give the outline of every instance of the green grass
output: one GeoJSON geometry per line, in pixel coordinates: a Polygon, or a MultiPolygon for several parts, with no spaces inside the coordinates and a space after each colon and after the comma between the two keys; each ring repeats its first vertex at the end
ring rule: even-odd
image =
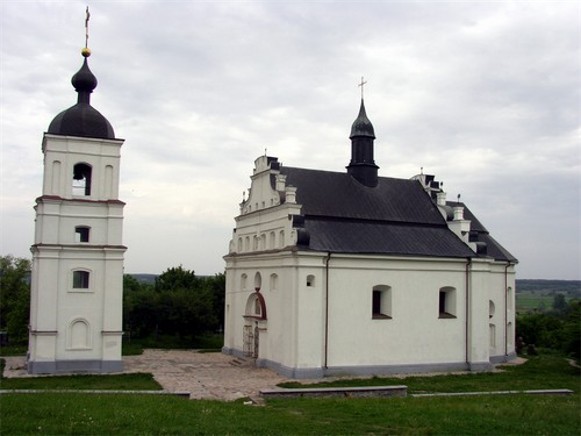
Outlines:
{"type": "MultiPolygon", "coordinates": [[[[383,379],[355,380],[357,385],[376,383],[407,384],[412,392],[430,391],[435,392],[568,388],[576,391],[575,395],[561,396],[503,395],[497,396],[371,399],[293,399],[268,401],[265,407],[245,406],[239,402],[191,401],[173,397],[133,395],[35,394],[8,394],[0,397],[2,416],[0,427],[1,434],[189,434],[305,434],[515,434],[579,435],[581,428],[580,418],[581,402],[579,369],[571,366],[560,356],[543,355],[532,358],[524,365],[507,367],[505,372],[456,376],[410,377],[403,379],[383,379]]],[[[38,379],[48,388],[51,380],[72,379],[83,383],[81,388],[87,388],[88,376],[73,377],[50,377],[38,379]]],[[[116,376],[92,376],[97,379],[109,380],[113,389],[120,389],[123,381],[116,376]]],[[[90,388],[104,389],[102,385],[90,388]]]]}
{"type": "Polygon", "coordinates": [[[241,404],[210,401],[192,401],[171,397],[115,395],[114,399],[107,395],[54,394],[20,395],[13,394],[0,397],[2,420],[0,431],[4,434],[30,434],[34,433],[53,434],[234,434],[294,435],[373,434],[536,434],[579,435],[579,396],[533,396],[517,395],[511,396],[383,399],[301,399],[269,401],[265,407],[252,407],[241,404]]]}
{"type": "Polygon", "coordinates": [[[516,294],[516,306],[517,312],[526,312],[536,310],[550,310],[552,307],[554,296],[540,293],[538,292],[520,292],[516,294]]]}
{"type": "Polygon", "coordinates": [[[54,376],[46,377],[8,378],[0,378],[0,387],[3,389],[37,389],[41,390],[52,389],[95,390],[161,390],[162,388],[153,378],[152,374],[144,373],[136,373],[134,374],[93,375],[54,376]]]}
{"type": "Polygon", "coordinates": [[[26,344],[19,344],[15,345],[9,345],[0,347],[0,356],[25,356],[28,350],[28,345],[26,344]]]}
{"type": "Polygon", "coordinates": [[[409,393],[442,392],[467,392],[511,390],[550,389],[565,388],[580,392],[580,369],[572,366],[560,355],[545,354],[529,358],[528,362],[522,365],[508,365],[501,368],[505,371],[498,373],[474,373],[459,375],[413,376],[404,378],[376,377],[365,379],[343,379],[334,381],[311,384],[303,384],[296,382],[288,382],[278,386],[291,388],[304,387],[338,387],[363,386],[406,385],[409,393]]]}
{"type": "Polygon", "coordinates": [[[123,355],[134,355],[141,354],[145,348],[168,349],[191,349],[212,351],[221,350],[223,343],[223,334],[211,334],[207,333],[199,336],[193,339],[189,338],[181,338],[177,336],[160,335],[156,337],[154,336],[143,338],[134,338],[130,341],[124,337],[123,346],[123,355]]]}

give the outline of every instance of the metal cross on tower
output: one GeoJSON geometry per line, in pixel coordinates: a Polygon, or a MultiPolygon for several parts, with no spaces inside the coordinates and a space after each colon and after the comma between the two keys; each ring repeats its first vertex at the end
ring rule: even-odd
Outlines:
{"type": "Polygon", "coordinates": [[[361,89],[361,98],[363,101],[364,95],[364,85],[367,84],[367,81],[365,81],[363,76],[361,77],[361,81],[358,85],[361,89]]]}

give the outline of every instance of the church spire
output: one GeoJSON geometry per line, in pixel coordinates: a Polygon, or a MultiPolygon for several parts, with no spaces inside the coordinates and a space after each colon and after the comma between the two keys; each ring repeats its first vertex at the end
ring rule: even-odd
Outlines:
{"type": "Polygon", "coordinates": [[[48,133],[60,135],[114,139],[115,137],[114,131],[110,123],[104,116],[91,106],[90,101],[90,95],[97,86],[98,80],[88,67],[88,58],[91,54],[91,50],[88,47],[88,26],[90,14],[87,6],[85,25],[86,30],[85,35],[85,46],[81,51],[84,60],[82,65],[78,72],[72,76],[71,82],[73,86],[78,94],[77,104],[62,112],[53,119],[48,129],[48,133]]]}
{"type": "Polygon", "coordinates": [[[361,103],[359,113],[352,125],[350,137],[351,141],[351,161],[347,167],[348,173],[365,186],[372,187],[377,186],[378,180],[378,167],[374,161],[374,142],[375,136],[373,126],[366,113],[363,96],[363,86],[366,82],[362,79],[360,85],[362,89],[361,94],[361,103]]]}

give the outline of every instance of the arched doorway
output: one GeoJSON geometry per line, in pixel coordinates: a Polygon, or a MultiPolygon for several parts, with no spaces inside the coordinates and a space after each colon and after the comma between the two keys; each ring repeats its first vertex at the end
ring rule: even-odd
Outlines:
{"type": "Polygon", "coordinates": [[[266,306],[264,298],[260,292],[256,291],[249,296],[246,303],[246,307],[244,316],[243,349],[245,356],[255,358],[259,358],[260,348],[260,330],[266,328],[266,306]]]}

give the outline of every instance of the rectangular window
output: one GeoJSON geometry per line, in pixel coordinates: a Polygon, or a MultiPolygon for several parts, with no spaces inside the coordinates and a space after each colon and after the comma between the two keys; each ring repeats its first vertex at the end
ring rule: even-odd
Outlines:
{"type": "Polygon", "coordinates": [[[375,286],[372,292],[372,319],[391,319],[391,294],[390,287],[386,286],[375,286]]]}
{"type": "Polygon", "coordinates": [[[456,318],[456,292],[455,288],[449,287],[444,287],[439,290],[439,318],[456,318]]]}
{"type": "Polygon", "coordinates": [[[84,243],[89,242],[89,239],[90,227],[79,226],[75,228],[75,241],[78,242],[84,243]]]}
{"type": "Polygon", "coordinates": [[[73,288],[76,289],[88,289],[89,287],[89,279],[90,273],[86,271],[74,271],[73,274],[73,288]]]}

